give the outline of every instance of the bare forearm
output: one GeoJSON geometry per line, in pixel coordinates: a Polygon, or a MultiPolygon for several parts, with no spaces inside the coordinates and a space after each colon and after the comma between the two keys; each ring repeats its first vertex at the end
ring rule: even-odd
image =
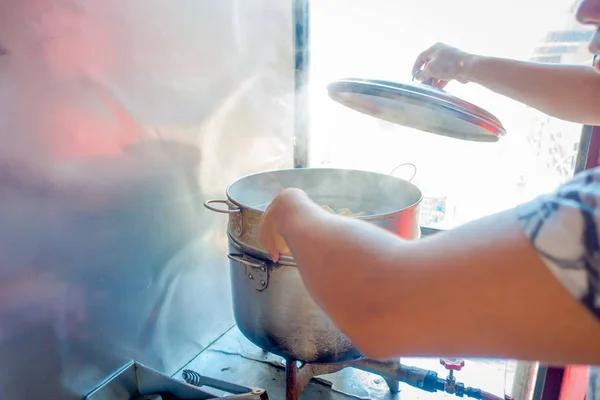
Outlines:
{"type": "Polygon", "coordinates": [[[600,125],[600,102],[598,102],[598,93],[600,93],[600,74],[594,71],[593,67],[540,64],[497,58],[477,56],[469,56],[465,62],[462,79],[471,82],[479,84],[493,91],[518,101],[557,118],[578,123],[593,125],[600,125]]]}
{"type": "Polygon", "coordinates": [[[546,361],[583,363],[600,362],[600,345],[593,349],[579,344],[587,342],[589,332],[600,333],[597,322],[588,316],[552,276],[529,246],[514,218],[507,218],[506,214],[481,223],[418,242],[407,242],[364,222],[328,215],[313,205],[302,204],[295,212],[302,217],[287,225],[283,234],[295,258],[307,288],[318,303],[363,352],[375,357],[388,357],[396,355],[504,357],[546,361]]]}
{"type": "Polygon", "coordinates": [[[290,249],[310,285],[315,288],[315,294],[318,298],[329,284],[329,280],[337,277],[328,275],[334,270],[328,267],[333,264],[337,266],[347,266],[349,276],[344,276],[344,282],[349,282],[356,278],[360,280],[364,271],[363,267],[371,263],[374,257],[380,259],[386,256],[393,257],[395,248],[403,241],[396,236],[388,232],[352,218],[337,216],[324,211],[317,205],[307,199],[299,204],[291,211],[296,217],[289,220],[282,229],[282,234],[290,249]],[[312,271],[316,271],[316,275],[311,275],[312,271]],[[311,266],[303,269],[302,266],[311,266]]]}

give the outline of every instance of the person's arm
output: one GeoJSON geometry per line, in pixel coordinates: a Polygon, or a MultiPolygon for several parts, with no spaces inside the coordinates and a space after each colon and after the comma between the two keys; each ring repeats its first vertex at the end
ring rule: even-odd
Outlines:
{"type": "Polygon", "coordinates": [[[365,355],[377,358],[397,356],[452,356],[495,357],[563,363],[600,364],[600,323],[568,293],[543,263],[528,240],[514,210],[501,213],[419,241],[404,241],[392,234],[365,222],[329,214],[296,190],[287,190],[268,208],[261,225],[261,241],[276,260],[279,250],[285,248],[274,239],[279,231],[291,250],[308,291],[334,322],[365,355]]]}
{"type": "Polygon", "coordinates": [[[465,65],[463,79],[483,86],[493,91],[518,101],[554,117],[573,122],[591,125],[600,125],[600,74],[591,66],[580,66],[558,65],[525,62],[491,57],[473,56],[465,65]]]}
{"type": "Polygon", "coordinates": [[[434,86],[443,88],[451,79],[464,83],[471,82],[479,84],[495,92],[513,99],[557,118],[583,124],[600,125],[600,102],[598,98],[600,91],[600,74],[591,66],[578,66],[556,65],[527,62],[469,54],[439,42],[419,55],[413,67],[413,73],[418,80],[432,82],[434,86]]]}

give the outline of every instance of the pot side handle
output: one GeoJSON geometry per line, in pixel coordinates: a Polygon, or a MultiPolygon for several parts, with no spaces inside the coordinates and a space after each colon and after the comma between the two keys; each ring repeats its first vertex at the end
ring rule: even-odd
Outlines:
{"type": "Polygon", "coordinates": [[[259,291],[259,292],[264,290],[268,287],[269,279],[269,271],[267,267],[267,263],[259,260],[253,261],[253,258],[249,259],[242,253],[229,253],[227,257],[236,263],[245,266],[245,273],[246,277],[255,290],[259,291]]]}
{"type": "Polygon", "coordinates": [[[231,260],[234,261],[246,266],[263,270],[266,270],[267,263],[258,261],[253,261],[246,259],[242,253],[231,253],[226,256],[231,260]]]}
{"type": "Polygon", "coordinates": [[[232,214],[239,213],[241,209],[227,200],[220,200],[212,199],[204,202],[204,207],[214,212],[228,214],[232,214]],[[228,208],[229,209],[224,209],[215,207],[210,204],[225,204],[228,208]]]}
{"type": "Polygon", "coordinates": [[[395,167],[389,174],[390,176],[394,176],[394,173],[399,169],[403,167],[408,166],[412,168],[413,170],[413,175],[406,181],[410,182],[414,179],[417,174],[417,167],[415,164],[408,162],[404,163],[403,163],[395,167]]]}

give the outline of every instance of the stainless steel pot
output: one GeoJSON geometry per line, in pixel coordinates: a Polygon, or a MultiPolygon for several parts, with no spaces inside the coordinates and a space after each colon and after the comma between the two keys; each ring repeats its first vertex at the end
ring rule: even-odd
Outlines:
{"type": "Polygon", "coordinates": [[[303,189],[316,203],[337,209],[348,208],[354,213],[365,212],[366,216],[358,217],[397,234],[406,239],[417,239],[420,234],[418,222],[419,208],[422,197],[420,190],[412,183],[392,176],[371,172],[355,170],[323,168],[280,170],[260,173],[244,177],[229,185],[226,191],[227,200],[207,200],[204,206],[212,211],[229,214],[228,231],[246,247],[265,252],[258,240],[258,226],[261,215],[272,200],[282,189],[291,187],[303,189]],[[216,208],[215,204],[222,204],[224,208],[216,208]]]}
{"type": "Polygon", "coordinates": [[[258,242],[257,235],[258,224],[261,214],[274,197],[284,188],[295,187],[303,189],[317,203],[335,208],[348,208],[354,212],[364,211],[367,215],[359,218],[380,226],[406,239],[418,239],[420,235],[418,220],[419,210],[422,194],[416,186],[399,178],[371,172],[339,169],[290,169],[257,174],[244,177],[227,187],[227,200],[209,200],[204,205],[211,210],[229,214],[228,236],[234,315],[240,331],[253,343],[265,350],[291,360],[319,363],[343,362],[361,358],[360,354],[352,344],[335,326],[313,300],[306,290],[292,257],[281,257],[278,263],[273,263],[258,242]],[[226,204],[227,210],[213,207],[214,203],[226,204]]]}
{"type": "Polygon", "coordinates": [[[254,254],[246,249],[229,234],[229,254],[234,316],[239,329],[250,341],[264,350],[288,359],[319,363],[343,362],[361,358],[361,355],[348,339],[338,330],[329,318],[314,301],[305,288],[296,265],[288,259],[275,263],[268,261],[265,254],[254,254]]]}

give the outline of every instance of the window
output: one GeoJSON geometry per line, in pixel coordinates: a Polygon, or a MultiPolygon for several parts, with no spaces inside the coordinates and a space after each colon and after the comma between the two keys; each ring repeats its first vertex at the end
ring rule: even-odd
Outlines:
{"type": "MultiPolygon", "coordinates": [[[[347,108],[330,100],[325,89],[328,83],[340,78],[351,77],[409,82],[413,63],[418,53],[438,41],[478,54],[541,62],[589,65],[593,59],[586,48],[593,29],[579,25],[574,19],[575,0],[507,0],[499,1],[453,0],[429,0],[420,2],[330,0],[311,2],[310,29],[311,39],[309,153],[310,167],[326,166],[361,169],[389,174],[398,164],[413,163],[419,168],[413,181],[424,192],[421,220],[424,226],[446,229],[516,205],[553,190],[572,177],[582,126],[558,120],[479,86],[453,82],[445,89],[450,93],[484,108],[498,117],[507,130],[507,136],[495,143],[471,143],[424,133],[378,120],[347,108]]],[[[528,398],[532,392],[536,365],[501,361],[475,360],[472,369],[487,372],[463,377],[466,383],[503,396],[502,390],[519,398],[528,398]]],[[[399,168],[395,175],[406,178],[412,175],[412,169],[399,168]]],[[[420,366],[433,366],[437,360],[409,360],[420,366]]]]}
{"type": "MultiPolygon", "coordinates": [[[[450,83],[445,90],[496,114],[507,130],[507,135],[496,143],[471,143],[429,134],[384,122],[356,112],[330,100],[325,89],[329,82],[346,77],[355,77],[410,82],[413,62],[418,53],[439,40],[472,53],[551,63],[591,64],[591,58],[586,46],[592,30],[576,23],[573,13],[574,0],[513,0],[488,2],[431,0],[411,3],[377,0],[367,3],[356,0],[331,0],[311,3],[310,131],[310,165],[358,168],[389,174],[398,164],[413,163],[419,168],[414,181],[425,195],[422,218],[423,225],[444,229],[508,208],[554,189],[573,175],[573,166],[582,126],[557,120],[475,84],[450,83]]],[[[411,168],[399,168],[395,174],[403,178],[412,175],[411,168]]]]}
{"type": "Polygon", "coordinates": [[[554,56],[535,56],[531,58],[531,60],[536,62],[547,63],[559,64],[562,62],[562,58],[559,54],[554,56]]]}
{"type": "Polygon", "coordinates": [[[580,46],[576,45],[571,45],[573,46],[551,46],[539,47],[534,50],[534,53],[539,54],[568,54],[577,52],[580,46]]]}
{"type": "Polygon", "coordinates": [[[554,31],[549,33],[546,37],[546,42],[569,42],[576,43],[587,42],[591,39],[593,35],[593,31],[589,30],[571,30],[567,31],[554,31]]]}

